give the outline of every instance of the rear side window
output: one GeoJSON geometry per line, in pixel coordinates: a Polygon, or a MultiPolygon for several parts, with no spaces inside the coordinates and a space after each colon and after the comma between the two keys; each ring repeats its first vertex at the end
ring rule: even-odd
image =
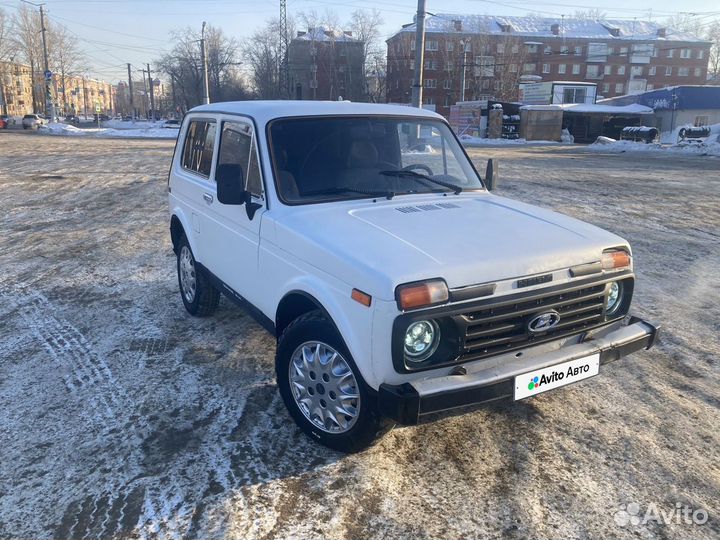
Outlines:
{"type": "Polygon", "coordinates": [[[224,122],[220,142],[218,165],[227,164],[239,164],[243,172],[243,180],[245,189],[255,196],[260,197],[262,193],[262,182],[257,159],[255,140],[252,127],[248,124],[237,122],[224,122]]]}
{"type": "Polygon", "coordinates": [[[206,177],[210,176],[216,132],[216,123],[213,121],[201,120],[194,120],[190,122],[185,139],[182,158],[182,167],[188,170],[196,172],[206,177]]]}

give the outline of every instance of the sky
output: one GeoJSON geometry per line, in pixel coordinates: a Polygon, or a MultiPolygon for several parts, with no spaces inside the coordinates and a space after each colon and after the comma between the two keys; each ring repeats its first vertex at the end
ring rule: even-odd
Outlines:
{"type": "MultiPolygon", "coordinates": [[[[63,25],[76,35],[88,59],[90,75],[113,83],[127,79],[126,63],[131,62],[133,69],[140,70],[167,51],[172,47],[169,35],[172,30],[192,26],[199,30],[203,21],[222,28],[227,35],[240,39],[248,37],[269,19],[279,15],[279,2],[275,0],[44,0],[46,10],[50,18],[63,25]]],[[[601,3],[596,0],[426,0],[426,11],[433,13],[516,15],[570,16],[577,10],[599,8],[613,18],[662,20],[677,13],[681,7],[689,9],[704,23],[720,16],[720,3],[716,0],[695,0],[691,3],[680,3],[676,0],[653,0],[651,11],[646,0],[608,0],[601,3]]],[[[334,11],[342,22],[349,20],[352,12],[359,9],[378,9],[384,21],[382,29],[383,38],[391,37],[404,23],[412,22],[418,0],[287,0],[289,16],[313,10],[321,14],[328,10],[334,11]]],[[[20,4],[20,0],[0,0],[0,8],[12,14],[20,4]]],[[[138,71],[135,76],[140,79],[143,75],[138,71]]]]}

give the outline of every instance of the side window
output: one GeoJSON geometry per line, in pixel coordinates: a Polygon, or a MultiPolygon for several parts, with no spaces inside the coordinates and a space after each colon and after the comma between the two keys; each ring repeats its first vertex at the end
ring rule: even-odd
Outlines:
{"type": "Polygon", "coordinates": [[[262,182],[257,159],[257,151],[252,127],[247,124],[235,122],[223,122],[218,161],[218,166],[222,164],[236,164],[240,166],[243,172],[244,188],[254,195],[260,197],[262,193],[262,182]]]}
{"type": "Polygon", "coordinates": [[[210,176],[216,130],[216,125],[214,121],[199,120],[197,121],[191,121],[186,136],[183,150],[182,161],[182,168],[196,172],[206,177],[210,176]]]}

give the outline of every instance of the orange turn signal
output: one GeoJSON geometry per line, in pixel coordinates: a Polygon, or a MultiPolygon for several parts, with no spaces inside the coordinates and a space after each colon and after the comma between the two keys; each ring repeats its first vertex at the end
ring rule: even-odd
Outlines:
{"type": "Polygon", "coordinates": [[[361,304],[368,307],[372,304],[371,303],[372,297],[369,295],[359,290],[354,288],[351,293],[351,298],[361,304]]]}
{"type": "Polygon", "coordinates": [[[623,250],[609,250],[604,252],[603,252],[601,261],[603,270],[608,270],[629,267],[632,259],[629,253],[623,250]]]}
{"type": "Polygon", "coordinates": [[[407,310],[439,304],[447,302],[449,298],[449,292],[446,283],[441,279],[431,281],[412,283],[399,286],[396,290],[396,298],[398,306],[401,310],[407,310]]]}

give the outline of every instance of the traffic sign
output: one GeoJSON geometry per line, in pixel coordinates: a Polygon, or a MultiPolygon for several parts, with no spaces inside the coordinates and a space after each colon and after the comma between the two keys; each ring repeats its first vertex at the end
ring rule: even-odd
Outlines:
{"type": "Polygon", "coordinates": [[[101,108],[100,104],[96,104],[95,106],[95,110],[98,114],[99,113],[101,112],[101,108]]]}

